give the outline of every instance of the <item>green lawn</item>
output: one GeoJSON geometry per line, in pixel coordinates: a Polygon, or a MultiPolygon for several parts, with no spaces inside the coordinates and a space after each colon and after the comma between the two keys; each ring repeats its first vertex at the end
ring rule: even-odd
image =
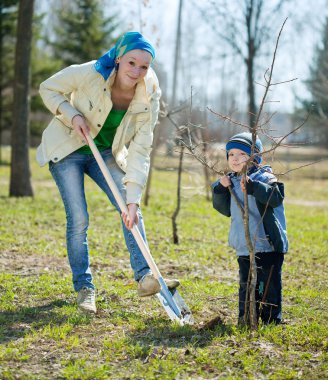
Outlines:
{"type": "MultiPolygon", "coordinates": [[[[229,219],[219,215],[204,196],[203,176],[197,164],[188,162],[183,177],[183,199],[178,219],[180,244],[175,246],[172,242],[171,216],[176,202],[176,172],[164,169],[167,160],[161,156],[156,162],[158,169],[153,172],[150,205],[143,209],[150,249],[163,276],[178,277],[181,281],[180,293],[191,308],[196,322],[194,326],[179,327],[170,322],[156,297],[138,299],[119,223],[119,217],[102,193],[88,180],[87,185],[90,219],[89,239],[94,280],[98,290],[97,297],[98,314],[94,317],[85,316],[77,311],[65,249],[65,217],[59,194],[46,168],[37,168],[32,150],[31,155],[34,199],[8,198],[9,165],[0,165],[0,379],[289,379],[327,379],[327,328],[328,181],[326,165],[319,164],[290,173],[286,180],[286,209],[290,246],[290,251],[286,257],[283,271],[284,297],[283,307],[285,323],[279,326],[260,326],[258,331],[252,332],[236,327],[238,279],[237,264],[234,253],[227,245],[229,219]],[[205,329],[203,324],[216,317],[220,317],[219,323],[212,329],[205,329]]],[[[5,160],[9,155],[6,149],[3,153],[5,160]]]]}

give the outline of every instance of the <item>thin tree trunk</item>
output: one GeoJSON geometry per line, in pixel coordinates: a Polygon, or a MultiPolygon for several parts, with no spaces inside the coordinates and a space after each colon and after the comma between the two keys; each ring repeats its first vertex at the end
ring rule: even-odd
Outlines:
{"type": "MultiPolygon", "coordinates": [[[[210,200],[210,183],[208,166],[206,165],[203,166],[204,170],[205,184],[206,198],[209,202],[210,200]]],[[[208,142],[207,130],[205,132],[205,130],[201,128],[201,141],[203,141],[203,155],[206,160],[207,158],[207,140],[208,142]]],[[[206,128],[207,128],[207,122],[205,122],[206,128]]]]}
{"type": "MultiPolygon", "coordinates": [[[[249,227],[249,215],[248,196],[246,192],[244,194],[244,208],[241,204],[230,185],[228,188],[237,205],[241,212],[244,226],[245,236],[247,247],[250,254],[250,267],[248,276],[245,303],[244,321],[246,325],[250,325],[252,329],[257,329],[257,322],[256,303],[255,294],[257,279],[257,271],[255,257],[255,246],[253,246],[250,234],[249,227]]],[[[241,181],[246,181],[245,173],[241,181]]],[[[246,182],[244,182],[245,186],[246,189],[246,182]]]]}
{"type": "Polygon", "coordinates": [[[176,220],[178,216],[180,210],[181,200],[181,186],[182,170],[183,162],[184,148],[182,145],[180,152],[179,161],[178,174],[177,195],[177,205],[175,210],[172,216],[173,237],[173,239],[174,244],[179,244],[179,240],[177,224],[176,220]]]}
{"type": "Polygon", "coordinates": [[[11,149],[11,169],[10,188],[9,192],[10,196],[33,196],[33,192],[30,179],[29,152],[29,98],[30,76],[31,43],[32,41],[32,27],[34,0],[21,0],[19,6],[15,63],[14,99],[13,108],[13,117],[11,149]]]}
{"type": "MultiPolygon", "coordinates": [[[[255,297],[257,278],[257,270],[255,256],[255,245],[253,246],[250,234],[249,227],[249,216],[248,195],[245,190],[244,197],[244,210],[243,219],[247,246],[250,254],[250,266],[248,279],[246,296],[245,305],[245,323],[248,324],[248,315],[249,317],[249,324],[253,330],[257,329],[256,297],[255,297]]],[[[244,182],[246,189],[246,176],[244,175],[242,179],[244,182]]]]}
{"type": "Polygon", "coordinates": [[[209,201],[211,200],[210,195],[210,187],[209,187],[210,185],[209,172],[207,167],[205,166],[204,165],[204,170],[205,184],[206,188],[205,186],[206,196],[206,200],[209,201]]]}

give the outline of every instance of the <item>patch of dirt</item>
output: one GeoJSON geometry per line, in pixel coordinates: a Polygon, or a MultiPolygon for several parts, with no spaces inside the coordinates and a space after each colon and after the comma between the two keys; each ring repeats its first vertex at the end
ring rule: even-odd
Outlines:
{"type": "Polygon", "coordinates": [[[218,325],[225,326],[225,318],[227,314],[226,312],[222,311],[219,313],[222,315],[217,315],[208,321],[204,322],[201,322],[198,327],[198,330],[205,330],[209,329],[210,330],[214,330],[218,325]]]}
{"type": "Polygon", "coordinates": [[[6,274],[11,274],[23,276],[37,275],[51,271],[61,271],[65,270],[69,268],[67,259],[66,257],[62,257],[43,255],[33,255],[27,254],[23,255],[19,253],[11,251],[0,252],[0,268],[5,268],[6,274]]]}

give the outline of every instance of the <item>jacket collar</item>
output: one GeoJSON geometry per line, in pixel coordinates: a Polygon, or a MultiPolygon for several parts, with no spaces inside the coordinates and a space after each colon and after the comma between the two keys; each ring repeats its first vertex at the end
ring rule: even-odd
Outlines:
{"type": "MultiPolygon", "coordinates": [[[[151,87],[151,78],[152,74],[149,70],[143,81],[137,84],[135,94],[133,98],[129,107],[132,113],[145,112],[149,111],[150,106],[149,97],[153,91],[148,91],[151,87]]],[[[110,89],[114,82],[117,73],[115,69],[113,69],[109,77],[106,81],[110,89]]]]}

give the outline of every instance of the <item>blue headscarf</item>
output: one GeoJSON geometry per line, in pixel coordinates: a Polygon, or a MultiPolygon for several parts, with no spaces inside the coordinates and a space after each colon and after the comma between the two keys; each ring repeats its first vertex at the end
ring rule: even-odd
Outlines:
{"type": "Polygon", "coordinates": [[[153,59],[155,58],[155,51],[153,47],[140,33],[136,32],[127,32],[118,40],[114,47],[97,60],[95,64],[95,69],[107,80],[111,72],[116,66],[115,60],[130,51],[135,49],[139,49],[144,50],[150,53],[153,59]]]}

